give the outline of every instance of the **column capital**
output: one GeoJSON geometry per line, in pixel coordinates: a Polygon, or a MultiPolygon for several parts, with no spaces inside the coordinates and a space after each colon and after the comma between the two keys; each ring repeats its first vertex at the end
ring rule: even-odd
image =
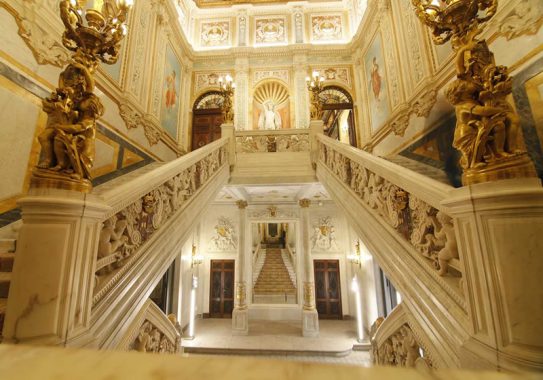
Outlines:
{"type": "Polygon", "coordinates": [[[238,200],[236,203],[239,209],[241,210],[245,209],[248,205],[248,202],[244,200],[238,200]]]}
{"type": "Polygon", "coordinates": [[[309,208],[311,203],[311,200],[306,198],[302,199],[300,199],[299,202],[300,207],[305,208],[309,208]]]}

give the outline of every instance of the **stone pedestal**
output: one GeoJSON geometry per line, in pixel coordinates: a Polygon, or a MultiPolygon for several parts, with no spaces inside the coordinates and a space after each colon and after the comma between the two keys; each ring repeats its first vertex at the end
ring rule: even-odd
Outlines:
{"type": "Polygon", "coordinates": [[[248,335],[249,331],[249,323],[248,310],[247,308],[241,309],[236,307],[233,311],[232,318],[232,335],[240,336],[241,335],[248,335]]]}
{"type": "Polygon", "coordinates": [[[91,195],[65,190],[34,190],[26,197],[19,201],[23,216],[23,222],[18,239],[16,257],[13,270],[4,329],[4,342],[13,343],[67,345],[69,340],[85,332],[89,324],[94,282],[94,269],[102,221],[109,208],[91,195]]]}
{"type": "Polygon", "coordinates": [[[484,183],[468,186],[452,191],[450,198],[441,203],[448,208],[447,213],[454,217],[460,258],[464,268],[464,289],[471,321],[472,337],[465,348],[501,368],[543,369],[543,288],[540,283],[543,270],[543,189],[538,179],[518,179],[484,183]]]}
{"type": "Polygon", "coordinates": [[[316,310],[302,310],[302,335],[305,337],[317,337],[319,334],[319,325],[318,314],[316,310]]]}

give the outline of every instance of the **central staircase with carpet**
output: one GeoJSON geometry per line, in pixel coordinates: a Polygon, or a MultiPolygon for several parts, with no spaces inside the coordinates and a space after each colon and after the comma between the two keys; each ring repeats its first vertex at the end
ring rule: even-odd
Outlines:
{"type": "Polygon", "coordinates": [[[266,248],[265,261],[254,287],[254,302],[259,303],[296,303],[296,289],[292,281],[291,277],[283,259],[281,249],[275,248],[266,248]]]}

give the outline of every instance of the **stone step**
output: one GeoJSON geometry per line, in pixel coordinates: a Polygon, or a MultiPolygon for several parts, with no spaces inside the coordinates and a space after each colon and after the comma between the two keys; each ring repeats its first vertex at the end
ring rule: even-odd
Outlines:
{"type": "Polygon", "coordinates": [[[0,253],[11,253],[15,252],[16,246],[16,240],[14,239],[0,239],[0,253]]]}
{"type": "Polygon", "coordinates": [[[15,255],[14,253],[0,253],[0,272],[11,272],[13,268],[13,266],[15,255]]]}
{"type": "Polygon", "coordinates": [[[11,273],[5,272],[0,272],[0,298],[7,298],[8,296],[11,278],[11,273]]]}

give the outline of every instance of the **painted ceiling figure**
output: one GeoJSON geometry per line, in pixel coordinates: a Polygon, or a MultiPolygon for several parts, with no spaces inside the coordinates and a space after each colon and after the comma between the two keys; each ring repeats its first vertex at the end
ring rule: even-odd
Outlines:
{"type": "Polygon", "coordinates": [[[261,113],[259,117],[258,124],[258,129],[267,129],[265,130],[272,129],[270,130],[280,129],[282,126],[282,122],[280,114],[275,109],[275,103],[269,101],[264,104],[264,109],[261,113]]]}

